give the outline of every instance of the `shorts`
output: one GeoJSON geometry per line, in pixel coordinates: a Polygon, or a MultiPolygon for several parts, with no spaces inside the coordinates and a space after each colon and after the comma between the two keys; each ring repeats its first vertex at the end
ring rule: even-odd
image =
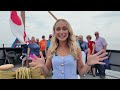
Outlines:
{"type": "MultiPolygon", "coordinates": [[[[33,54],[31,54],[30,53],[29,58],[31,61],[33,57],[34,58],[33,54]]],[[[36,56],[39,57],[40,59],[40,56],[36,56]]]]}
{"type": "Polygon", "coordinates": [[[96,68],[96,65],[92,65],[91,68],[96,68]]]}
{"type": "Polygon", "coordinates": [[[86,62],[86,55],[84,51],[82,51],[82,59],[84,66],[86,62]]]}
{"type": "Polygon", "coordinates": [[[26,53],[22,53],[22,56],[19,58],[22,59],[24,62],[27,58],[27,54],[26,53]]]}

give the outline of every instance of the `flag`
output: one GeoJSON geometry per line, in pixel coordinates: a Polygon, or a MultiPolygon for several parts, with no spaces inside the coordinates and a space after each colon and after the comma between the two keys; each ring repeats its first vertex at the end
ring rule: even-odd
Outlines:
{"type": "Polygon", "coordinates": [[[10,25],[12,34],[20,41],[20,43],[24,44],[28,41],[26,39],[27,37],[24,27],[22,19],[20,15],[18,15],[17,11],[11,11],[10,14],[10,25]]]}

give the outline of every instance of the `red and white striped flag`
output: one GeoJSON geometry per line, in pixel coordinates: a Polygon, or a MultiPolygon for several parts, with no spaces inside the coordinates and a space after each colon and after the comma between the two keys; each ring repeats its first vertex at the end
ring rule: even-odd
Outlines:
{"type": "Polygon", "coordinates": [[[11,31],[16,38],[22,43],[25,44],[28,40],[28,38],[25,31],[22,19],[20,15],[18,15],[17,11],[11,11],[10,14],[10,23],[11,31]]]}

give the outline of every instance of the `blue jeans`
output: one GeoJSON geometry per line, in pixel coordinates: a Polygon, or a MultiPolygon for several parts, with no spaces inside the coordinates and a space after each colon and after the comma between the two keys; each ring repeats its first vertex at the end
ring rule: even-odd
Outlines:
{"type": "MultiPolygon", "coordinates": [[[[95,66],[96,70],[96,74],[98,69],[98,72],[99,76],[105,76],[105,69],[106,69],[105,65],[100,64],[96,64],[95,66]]],[[[95,53],[97,53],[96,51],[95,53]]]]}

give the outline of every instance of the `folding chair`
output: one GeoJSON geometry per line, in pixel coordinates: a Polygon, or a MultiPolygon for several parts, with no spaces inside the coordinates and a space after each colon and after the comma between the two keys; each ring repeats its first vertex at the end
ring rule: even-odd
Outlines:
{"type": "Polygon", "coordinates": [[[16,53],[13,51],[6,52],[5,50],[5,55],[6,55],[5,59],[5,63],[4,63],[5,65],[8,61],[9,64],[13,64],[16,57],[16,53]]]}

